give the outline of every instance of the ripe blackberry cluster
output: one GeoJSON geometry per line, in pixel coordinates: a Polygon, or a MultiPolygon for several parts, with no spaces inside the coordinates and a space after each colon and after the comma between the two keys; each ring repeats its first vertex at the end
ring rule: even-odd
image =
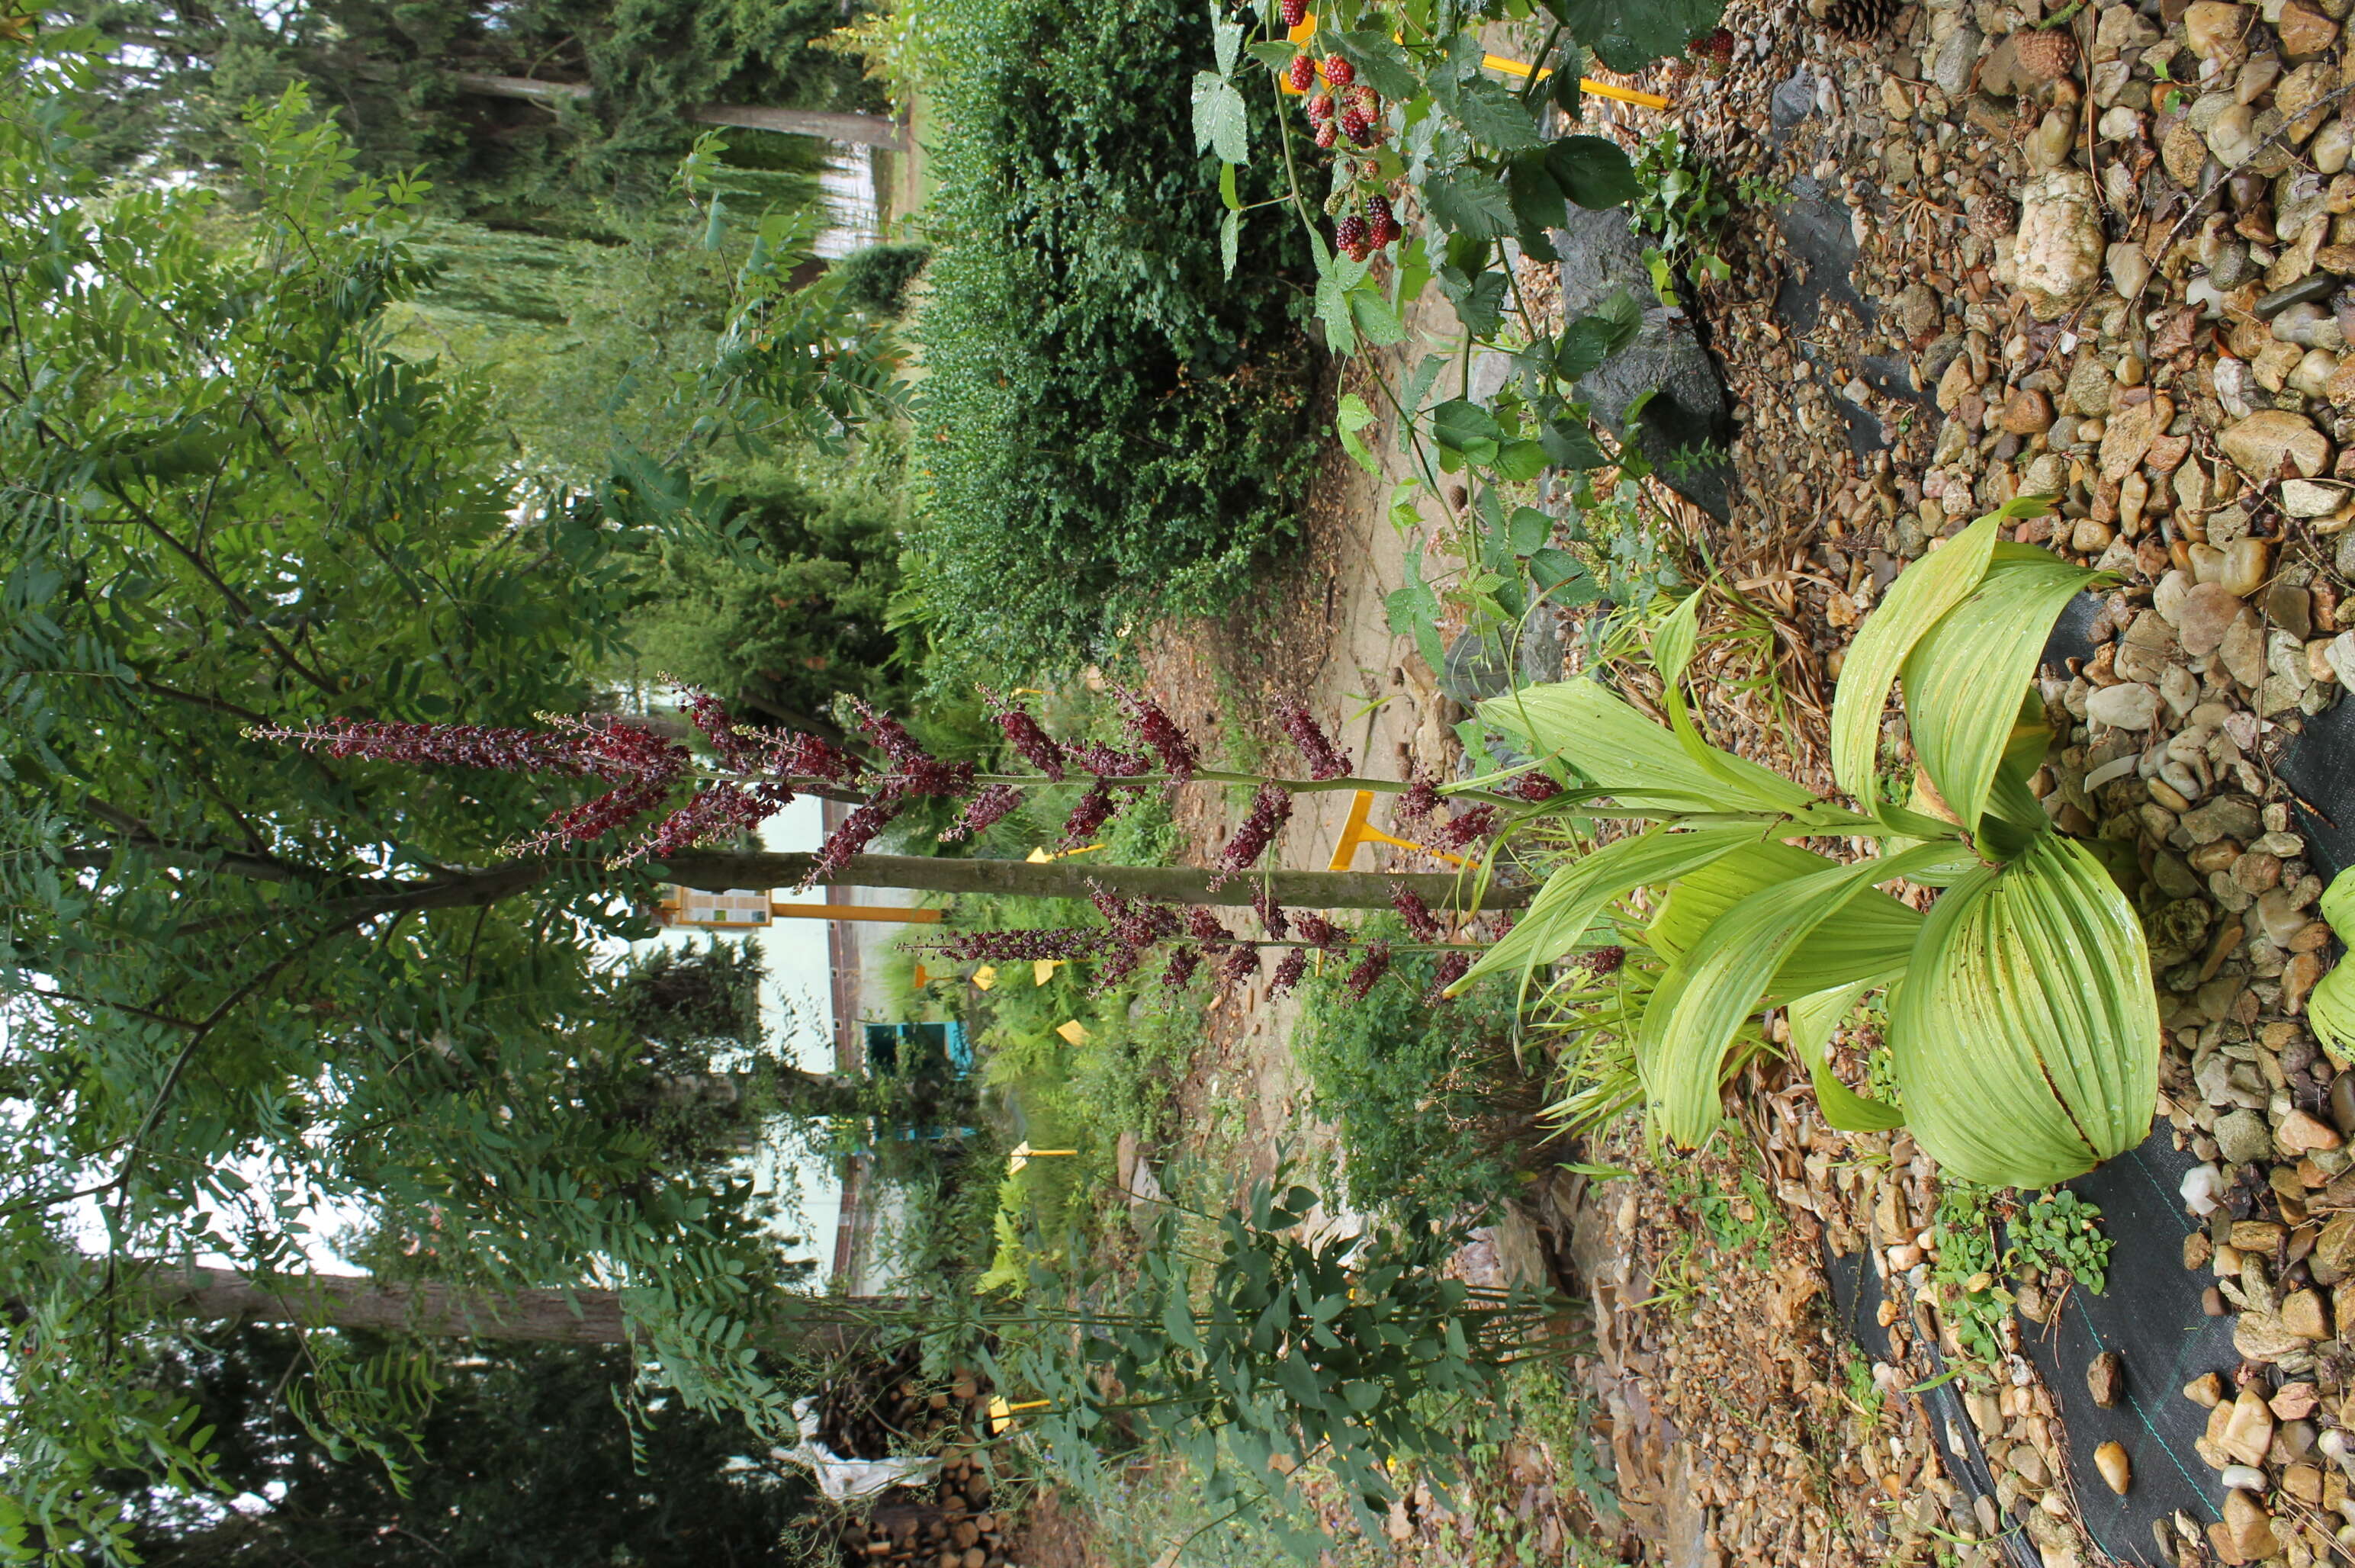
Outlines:
{"type": "MultiPolygon", "coordinates": [[[[1317,148],[1370,149],[1380,145],[1390,134],[1381,97],[1370,85],[1357,82],[1353,64],[1338,54],[1328,55],[1320,64],[1305,51],[1290,60],[1286,78],[1296,90],[1308,94],[1303,105],[1317,148]]],[[[1380,188],[1381,171],[1372,160],[1344,159],[1344,182],[1327,201],[1327,212],[1337,219],[1334,234],[1336,249],[1359,262],[1402,235],[1387,195],[1380,188]]]]}

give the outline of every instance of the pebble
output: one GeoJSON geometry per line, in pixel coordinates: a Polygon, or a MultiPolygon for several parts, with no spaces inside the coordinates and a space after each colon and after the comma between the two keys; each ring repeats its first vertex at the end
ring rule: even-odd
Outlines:
{"type": "Polygon", "coordinates": [[[2241,600],[2220,582],[2210,581],[2190,586],[2177,603],[2174,620],[2182,649],[2195,659],[2215,653],[2222,645],[2226,632],[2246,608],[2241,600]]]}
{"type": "Polygon", "coordinates": [[[2242,471],[2262,483],[2275,477],[2286,457],[2304,477],[2313,478],[2329,467],[2332,444],[2306,418],[2286,411],[2266,409],[2225,429],[2218,438],[2220,446],[2242,471]]]}
{"type": "Polygon", "coordinates": [[[2157,720],[2160,696],[2154,687],[2136,681],[2096,689],[2087,699],[2086,716],[2090,723],[2125,730],[2148,730],[2157,720]]]}
{"type": "Polygon", "coordinates": [[[2021,192],[2019,227],[2013,244],[2016,283],[2039,320],[2054,321],[2091,297],[2101,276],[2106,248],[2098,199],[2091,176],[2073,166],[2048,166],[2021,192]]]}
{"type": "Polygon", "coordinates": [[[2094,1453],[2094,1463],[2105,1481],[2116,1495],[2124,1496],[2131,1486],[2131,1464],[2123,1444],[2112,1440],[2100,1445],[2094,1453]]]}

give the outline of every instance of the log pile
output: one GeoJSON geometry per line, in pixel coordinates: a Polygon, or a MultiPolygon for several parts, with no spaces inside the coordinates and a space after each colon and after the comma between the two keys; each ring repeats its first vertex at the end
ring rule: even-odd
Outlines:
{"type": "Polygon", "coordinates": [[[827,1384],[820,1392],[820,1436],[837,1454],[865,1458],[932,1451],[942,1453],[942,1463],[932,1477],[918,1486],[894,1488],[872,1502],[864,1518],[848,1520],[843,1531],[843,1562],[853,1568],[1019,1568],[1008,1554],[1011,1523],[993,1507],[993,1478],[975,1448],[987,1432],[989,1392],[975,1376],[960,1375],[945,1389],[926,1389],[909,1364],[886,1368],[827,1384]]]}

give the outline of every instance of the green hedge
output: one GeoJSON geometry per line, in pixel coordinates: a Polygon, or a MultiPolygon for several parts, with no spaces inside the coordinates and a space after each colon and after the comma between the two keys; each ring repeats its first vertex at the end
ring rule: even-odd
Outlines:
{"type": "MultiPolygon", "coordinates": [[[[1303,332],[1314,273],[1305,241],[1291,218],[1265,210],[1247,220],[1234,278],[1221,275],[1216,161],[1194,151],[1190,80],[1213,59],[1206,11],[1194,7],[1039,0],[947,0],[938,96],[943,130],[930,150],[939,183],[928,211],[930,296],[914,328],[927,368],[915,463],[928,496],[918,528],[938,645],[971,667],[1028,668],[1095,648],[1127,622],[1213,607],[1238,585],[1255,551],[1288,533],[1314,451],[1312,397],[1320,365],[1303,332]]],[[[1252,113],[1264,159],[1273,92],[1265,89],[1252,113]]],[[[1244,169],[1245,200],[1273,192],[1265,169],[1244,169]]]]}

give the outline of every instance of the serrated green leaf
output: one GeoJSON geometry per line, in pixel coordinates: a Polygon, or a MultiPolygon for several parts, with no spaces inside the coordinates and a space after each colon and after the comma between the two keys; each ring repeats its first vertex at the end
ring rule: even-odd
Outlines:
{"type": "Polygon", "coordinates": [[[1359,336],[1364,342],[1378,347],[1392,345],[1404,340],[1405,330],[1399,316],[1380,295],[1369,289],[1361,287],[1349,292],[1348,297],[1350,310],[1359,336]]]}
{"type": "Polygon", "coordinates": [[[1359,78],[1388,101],[1406,101],[1421,95],[1423,83],[1401,50],[1384,30],[1344,31],[1320,27],[1318,37],[1354,66],[1359,78]]]}
{"type": "Polygon", "coordinates": [[[1355,353],[1357,346],[1356,332],[1346,289],[1336,275],[1328,273],[1318,280],[1316,293],[1316,315],[1327,329],[1327,346],[1331,352],[1344,357],[1355,353]]]}
{"type": "Polygon", "coordinates": [[[1220,10],[1214,6],[1211,13],[1214,36],[1214,52],[1219,74],[1231,77],[1237,63],[1244,31],[1241,23],[1228,19],[1220,10]]]}
{"type": "Polygon", "coordinates": [[[1444,667],[1444,656],[1436,628],[1442,606],[1435,591],[1423,579],[1421,551],[1410,550],[1405,564],[1406,585],[1385,597],[1388,628],[1395,634],[1411,635],[1430,668],[1437,669],[1444,667]]]}
{"type": "MultiPolygon", "coordinates": [[[[1242,206],[1239,195],[1236,177],[1236,165],[1231,163],[1221,163],[1219,181],[1219,189],[1222,202],[1230,212],[1241,212],[1242,206]]],[[[1231,263],[1228,271],[1231,273],[1231,263]]]]}
{"type": "Polygon", "coordinates": [[[1539,146],[1543,139],[1530,111],[1509,90],[1493,78],[1476,74],[1463,80],[1444,105],[1475,141],[1508,154],[1539,146]]]}
{"type": "Polygon", "coordinates": [[[1347,393],[1340,399],[1336,418],[1337,434],[1345,450],[1368,474],[1377,478],[1381,477],[1381,464],[1368,446],[1359,432],[1374,421],[1374,415],[1357,393],[1347,393]]]}
{"type": "Polygon", "coordinates": [[[1502,305],[1510,282],[1502,271],[1487,270],[1470,277],[1452,266],[1441,269],[1435,277],[1444,296],[1449,300],[1467,334],[1476,338],[1490,337],[1498,330],[1502,321],[1502,305]]]}
{"type": "Polygon", "coordinates": [[[1290,60],[1300,52],[1299,46],[1286,39],[1263,40],[1248,45],[1244,51],[1249,56],[1273,69],[1281,70],[1288,68],[1290,60]]]}
{"type": "Polygon", "coordinates": [[[1615,143],[1604,137],[1581,134],[1563,137],[1548,144],[1543,152],[1544,166],[1561,194],[1583,208],[1598,210],[1623,206],[1643,195],[1643,187],[1626,153],[1615,143]]]}
{"type": "Polygon", "coordinates": [[[1613,71],[1634,73],[1654,59],[1679,56],[1690,41],[1718,27],[1723,12],[1723,0],[1543,0],[1547,7],[1580,44],[1592,50],[1613,71]]]}
{"type": "Polygon", "coordinates": [[[1192,90],[1193,125],[1198,151],[1210,151],[1226,163],[1239,165],[1248,163],[1248,129],[1245,104],[1239,89],[1226,76],[1211,71],[1197,72],[1192,90]]]}
{"type": "Polygon", "coordinates": [[[1498,478],[1508,483],[1521,483],[1536,478],[1548,464],[1547,448],[1540,443],[1532,439],[1503,443],[1489,465],[1498,478]]]}
{"type": "Polygon", "coordinates": [[[1568,416],[1546,421],[1540,427],[1538,438],[1553,466],[1573,472],[1589,472],[1608,465],[1610,460],[1583,422],[1568,416]]]}
{"type": "Polygon", "coordinates": [[[1508,193],[1496,176],[1471,166],[1449,174],[1433,176],[1424,182],[1421,192],[1427,214],[1440,229],[1480,240],[1496,240],[1513,234],[1516,225],[1508,193]]]}

